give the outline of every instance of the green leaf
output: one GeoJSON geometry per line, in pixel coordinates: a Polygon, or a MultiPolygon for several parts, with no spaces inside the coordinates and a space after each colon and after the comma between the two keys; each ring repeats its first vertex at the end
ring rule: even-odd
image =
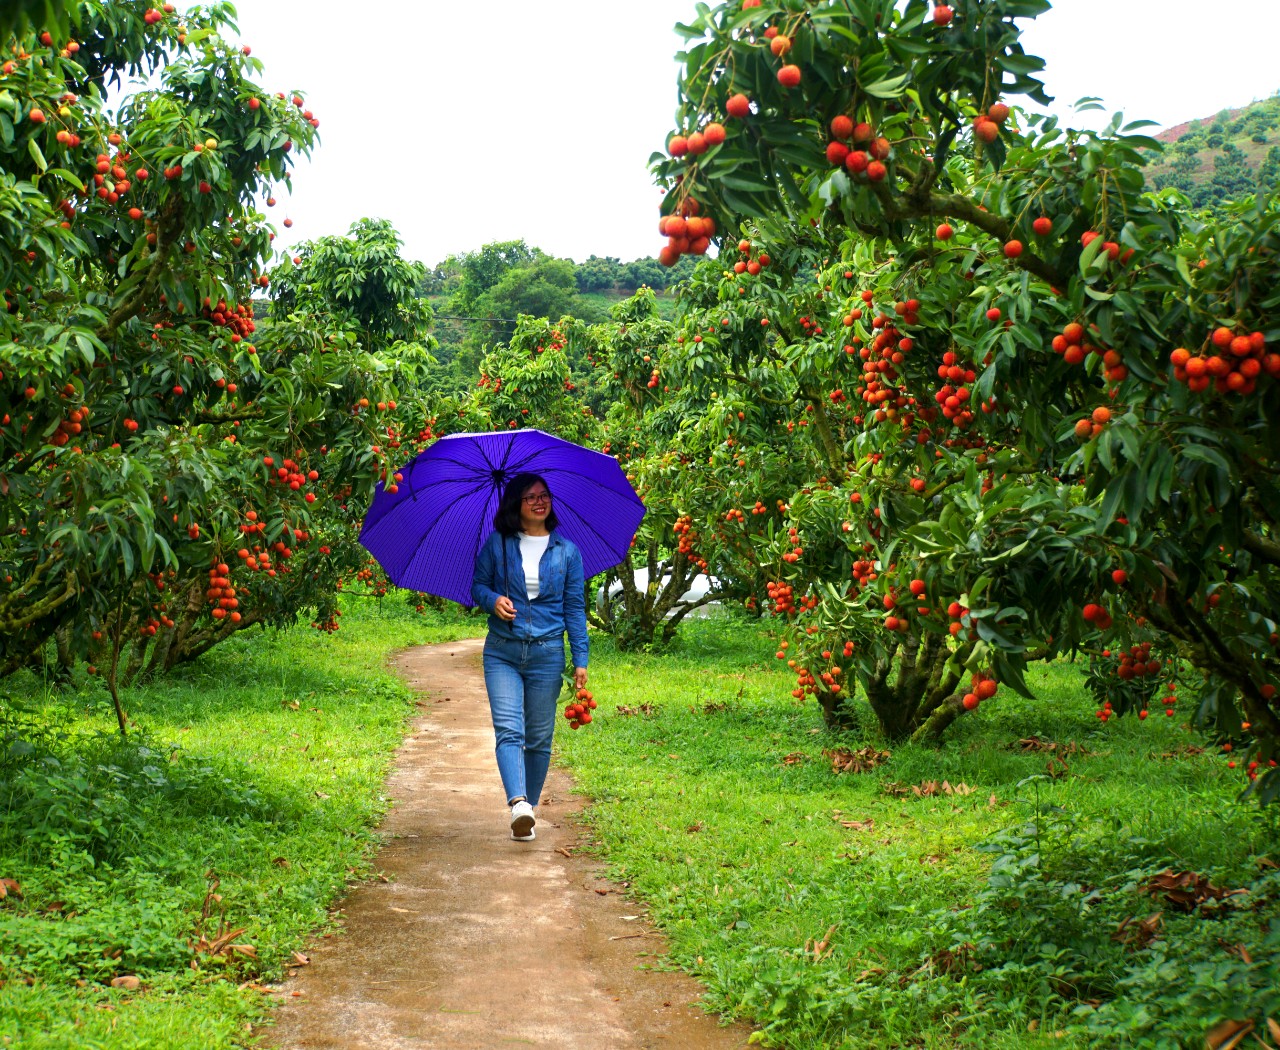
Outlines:
{"type": "Polygon", "coordinates": [[[28,151],[41,174],[46,171],[48,166],[45,158],[39,146],[34,137],[28,139],[28,151]]]}
{"type": "Polygon", "coordinates": [[[86,187],[84,183],[72,172],[68,170],[59,168],[49,170],[48,174],[62,178],[72,184],[79,192],[83,193],[86,187]]]}
{"type": "Polygon", "coordinates": [[[897,76],[890,77],[867,84],[862,85],[864,92],[876,98],[889,99],[897,98],[901,96],[909,78],[907,74],[902,74],[897,76]]]}
{"type": "Polygon", "coordinates": [[[1223,455],[1217,449],[1202,445],[1185,445],[1179,450],[1182,458],[1210,464],[1227,475],[1231,475],[1231,466],[1223,455]]]}
{"type": "Polygon", "coordinates": [[[996,62],[1004,69],[1012,73],[1023,75],[1033,74],[1044,70],[1045,66],[1044,60],[1037,57],[1021,54],[1008,53],[999,57],[996,62]]]}
{"type": "Polygon", "coordinates": [[[1081,277],[1087,276],[1089,270],[1103,248],[1104,241],[1103,237],[1098,236],[1085,248],[1080,257],[1079,264],[1079,272],[1081,277]]]}

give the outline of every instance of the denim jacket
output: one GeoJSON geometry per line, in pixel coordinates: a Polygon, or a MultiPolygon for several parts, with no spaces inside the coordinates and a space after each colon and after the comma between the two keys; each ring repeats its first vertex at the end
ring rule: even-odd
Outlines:
{"type": "Polygon", "coordinates": [[[567,631],[573,666],[586,668],[588,660],[588,648],[583,565],[580,550],[569,540],[554,530],[539,563],[539,592],[537,598],[529,601],[518,536],[506,537],[506,565],[507,581],[503,580],[503,537],[496,529],[489,537],[478,556],[473,574],[472,599],[489,614],[489,631],[501,637],[523,640],[553,637],[559,640],[567,631]],[[510,624],[494,615],[495,601],[505,594],[512,600],[516,611],[516,619],[510,624]]]}

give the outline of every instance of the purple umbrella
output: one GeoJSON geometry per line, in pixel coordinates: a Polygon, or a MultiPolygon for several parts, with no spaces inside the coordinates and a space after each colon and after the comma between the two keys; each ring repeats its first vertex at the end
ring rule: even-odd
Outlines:
{"type": "Polygon", "coordinates": [[[614,458],[531,428],[506,432],[453,434],[439,439],[399,471],[404,476],[393,495],[380,483],[358,538],[398,586],[437,595],[472,607],[471,584],[475,560],[493,528],[493,520],[506,482],[517,473],[532,472],[542,476],[551,492],[560,531],[580,549],[587,579],[623,561],[646,509],[614,458]]]}

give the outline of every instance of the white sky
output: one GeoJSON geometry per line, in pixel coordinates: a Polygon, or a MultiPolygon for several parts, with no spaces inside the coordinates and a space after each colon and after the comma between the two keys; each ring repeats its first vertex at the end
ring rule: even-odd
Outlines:
{"type": "MultiPolygon", "coordinates": [[[[334,0],[235,0],[243,39],[267,65],[262,84],[271,91],[301,89],[320,122],[321,141],[311,160],[297,166],[293,196],[281,191],[274,219],[293,218],[293,230],[279,229],[278,245],[344,232],[361,216],[390,218],[405,241],[405,255],[430,264],[493,241],[521,239],[552,254],[582,261],[592,254],[630,259],[658,253],[658,194],[645,165],[671,131],[676,104],[674,55],[682,43],[671,26],[694,15],[695,0],[488,0],[477,8],[434,0],[382,0],[365,8],[334,0]]],[[[1023,47],[1047,60],[1046,85],[1064,116],[1080,96],[1100,95],[1111,110],[1169,125],[1268,96],[1280,88],[1280,6],[1273,0],[1163,0],[1059,0],[1058,6],[1027,29],[1023,47]]],[[[1095,126],[1096,117],[1075,118],[1078,126],[1095,126]]]]}

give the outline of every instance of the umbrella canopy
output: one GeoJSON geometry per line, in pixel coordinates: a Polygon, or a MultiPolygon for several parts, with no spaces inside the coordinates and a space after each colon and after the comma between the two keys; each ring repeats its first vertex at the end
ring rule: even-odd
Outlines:
{"type": "Polygon", "coordinates": [[[440,439],[400,470],[403,479],[392,494],[380,483],[358,538],[399,587],[435,594],[472,607],[471,582],[475,561],[491,531],[503,489],[510,478],[525,471],[541,475],[551,492],[560,531],[580,549],[587,578],[622,562],[646,509],[614,458],[535,429],[502,432],[453,434],[440,439]]]}

